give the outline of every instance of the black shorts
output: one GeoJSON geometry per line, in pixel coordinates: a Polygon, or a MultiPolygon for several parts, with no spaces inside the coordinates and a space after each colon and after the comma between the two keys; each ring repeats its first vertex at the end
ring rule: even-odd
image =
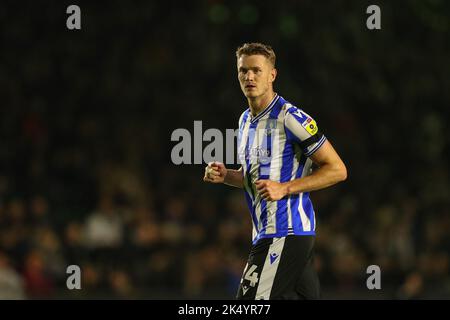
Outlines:
{"type": "Polygon", "coordinates": [[[237,295],[237,299],[247,299],[251,300],[268,299],[320,299],[320,286],[317,274],[314,268],[313,259],[314,236],[300,236],[290,235],[286,237],[261,239],[252,247],[239,287],[237,295]]]}

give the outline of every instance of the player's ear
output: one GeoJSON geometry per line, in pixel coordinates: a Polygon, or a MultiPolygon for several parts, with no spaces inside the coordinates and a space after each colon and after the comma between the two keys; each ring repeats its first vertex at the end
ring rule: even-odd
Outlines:
{"type": "Polygon", "coordinates": [[[277,70],[276,68],[272,68],[271,73],[271,82],[274,82],[276,78],[277,74],[277,70]]]}

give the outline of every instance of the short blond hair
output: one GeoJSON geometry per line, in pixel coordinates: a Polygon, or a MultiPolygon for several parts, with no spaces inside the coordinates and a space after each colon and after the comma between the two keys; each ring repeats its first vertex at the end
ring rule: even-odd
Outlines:
{"type": "Polygon", "coordinates": [[[272,48],[271,46],[265,44],[259,43],[245,43],[239,47],[236,51],[236,56],[238,60],[242,55],[262,55],[266,57],[271,63],[275,68],[276,57],[275,53],[272,48]]]}

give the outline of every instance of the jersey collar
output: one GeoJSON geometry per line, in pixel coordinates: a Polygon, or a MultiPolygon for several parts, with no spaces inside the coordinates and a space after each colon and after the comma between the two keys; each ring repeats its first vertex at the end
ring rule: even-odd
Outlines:
{"type": "Polygon", "coordinates": [[[266,115],[274,106],[278,100],[279,98],[279,96],[276,92],[275,95],[273,99],[265,109],[257,115],[258,116],[253,117],[250,111],[250,122],[254,122],[257,121],[266,115]]]}

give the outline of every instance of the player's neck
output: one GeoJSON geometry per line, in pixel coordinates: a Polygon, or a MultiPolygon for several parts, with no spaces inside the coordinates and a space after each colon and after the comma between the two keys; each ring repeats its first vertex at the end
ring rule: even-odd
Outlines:
{"type": "Polygon", "coordinates": [[[273,99],[276,94],[273,90],[270,90],[270,92],[268,92],[262,96],[253,98],[254,99],[248,99],[248,102],[252,116],[256,116],[262,111],[266,108],[273,99]]]}

